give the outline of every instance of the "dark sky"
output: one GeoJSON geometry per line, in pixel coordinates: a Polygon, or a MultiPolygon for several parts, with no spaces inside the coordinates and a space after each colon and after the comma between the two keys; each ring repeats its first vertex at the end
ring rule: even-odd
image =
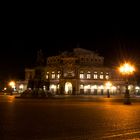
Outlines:
{"type": "Polygon", "coordinates": [[[61,30],[59,29],[54,32],[49,36],[39,36],[39,35],[34,38],[29,38],[23,39],[25,38],[15,39],[6,39],[3,41],[1,41],[0,62],[1,66],[0,71],[0,79],[15,79],[13,78],[24,79],[24,67],[30,67],[34,65],[37,52],[37,50],[42,49],[46,57],[57,54],[60,52],[67,50],[71,50],[79,44],[80,47],[98,52],[101,55],[105,57],[105,64],[115,66],[123,59],[128,59],[135,62],[138,66],[140,62],[140,26],[134,23],[132,24],[105,24],[99,23],[101,24],[94,24],[92,28],[87,26],[83,30],[82,27],[76,28],[72,28],[72,27],[61,30]]]}

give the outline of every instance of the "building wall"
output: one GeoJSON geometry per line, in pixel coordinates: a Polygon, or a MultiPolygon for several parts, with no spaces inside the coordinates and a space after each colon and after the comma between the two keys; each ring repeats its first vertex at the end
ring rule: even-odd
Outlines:
{"type": "MultiPolygon", "coordinates": [[[[125,91],[125,82],[121,77],[121,76],[118,71],[112,68],[104,66],[104,57],[100,56],[96,53],[88,50],[79,48],[75,48],[72,52],[64,52],[56,56],[52,56],[47,58],[47,65],[44,67],[42,79],[43,79],[50,83],[49,89],[51,93],[56,94],[96,94],[98,95],[107,94],[108,89],[109,90],[111,94],[117,94],[124,93],[125,91]],[[109,81],[111,84],[110,86],[106,86],[109,81]]],[[[27,81],[30,79],[34,79],[36,74],[37,67],[33,69],[25,69],[25,80],[27,81]]],[[[134,94],[134,84],[130,86],[130,92],[134,94]]]]}
{"type": "Polygon", "coordinates": [[[25,80],[29,81],[27,80],[32,79],[33,79],[35,75],[35,69],[31,69],[27,68],[25,70],[25,80]]]}
{"type": "Polygon", "coordinates": [[[16,81],[16,86],[15,84],[17,92],[20,93],[24,92],[27,88],[28,82],[29,81],[16,81]]]}
{"type": "Polygon", "coordinates": [[[124,88],[124,82],[122,78],[120,76],[117,71],[111,68],[107,67],[104,66],[104,58],[100,56],[94,52],[87,50],[79,48],[77,48],[72,51],[74,52],[65,52],[57,56],[54,56],[48,57],[47,61],[47,65],[45,69],[46,80],[50,79],[50,91],[56,94],[106,94],[108,89],[109,88],[109,89],[112,94],[116,94],[121,92],[123,93],[125,89],[124,88]],[[106,84],[109,80],[112,84],[110,87],[107,87],[106,84]]]}

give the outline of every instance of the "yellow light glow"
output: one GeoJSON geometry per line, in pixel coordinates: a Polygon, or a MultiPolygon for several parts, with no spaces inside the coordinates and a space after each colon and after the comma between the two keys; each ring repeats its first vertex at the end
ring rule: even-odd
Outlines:
{"type": "Polygon", "coordinates": [[[72,92],[72,87],[73,89],[72,84],[71,82],[66,82],[65,85],[65,93],[68,94],[72,92]]]}
{"type": "Polygon", "coordinates": [[[23,89],[24,85],[22,84],[18,87],[21,89],[23,89]]]}
{"type": "Polygon", "coordinates": [[[85,87],[82,85],[80,85],[80,88],[83,89],[85,87]]]}
{"type": "Polygon", "coordinates": [[[124,63],[123,65],[119,67],[119,70],[121,74],[125,75],[129,75],[133,74],[133,73],[135,70],[134,66],[132,66],[132,65],[128,63],[124,63]]]}
{"type": "Polygon", "coordinates": [[[107,89],[110,89],[112,85],[112,83],[110,82],[106,82],[106,84],[105,84],[107,89]]]}
{"type": "Polygon", "coordinates": [[[131,88],[129,85],[128,87],[129,91],[131,88]]]}
{"type": "Polygon", "coordinates": [[[49,87],[52,89],[56,89],[56,85],[53,84],[49,87]]]}
{"type": "Polygon", "coordinates": [[[100,87],[99,85],[99,89],[104,89],[104,86],[102,84],[100,87]]]}
{"type": "Polygon", "coordinates": [[[140,89],[140,87],[136,86],[135,89],[138,90],[140,89]]]}
{"type": "Polygon", "coordinates": [[[15,82],[14,81],[10,81],[9,83],[9,87],[10,86],[13,88],[15,88],[15,82]]]}
{"type": "Polygon", "coordinates": [[[92,90],[97,89],[97,85],[94,85],[90,87],[92,88],[90,89],[94,89],[92,90]]]}
{"type": "Polygon", "coordinates": [[[7,90],[6,86],[4,89],[5,90],[7,90]]]}
{"type": "Polygon", "coordinates": [[[111,87],[112,90],[116,90],[117,88],[114,86],[111,87]]]}
{"type": "Polygon", "coordinates": [[[85,91],[86,90],[90,89],[90,85],[85,85],[87,86],[84,86],[85,91]]]}

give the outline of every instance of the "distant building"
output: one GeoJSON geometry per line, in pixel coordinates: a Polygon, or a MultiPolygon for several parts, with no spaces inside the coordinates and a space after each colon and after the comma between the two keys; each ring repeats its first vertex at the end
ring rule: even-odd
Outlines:
{"type": "MultiPolygon", "coordinates": [[[[102,95],[107,93],[107,90],[109,90],[111,94],[117,94],[122,93],[125,91],[124,82],[121,77],[117,71],[117,70],[107,67],[104,66],[104,57],[100,56],[96,53],[95,52],[80,48],[76,48],[71,52],[64,52],[59,55],[55,56],[48,57],[47,60],[47,64],[44,68],[44,74],[43,76],[45,80],[50,82],[50,89],[51,93],[56,94],[85,94],[102,95]],[[112,83],[108,86],[106,83],[108,82],[112,83]]],[[[28,81],[30,78],[34,78],[35,74],[35,69],[26,69],[25,72],[25,79],[28,81]]],[[[130,86],[131,90],[131,93],[135,90],[133,85],[130,86]]]]}
{"type": "Polygon", "coordinates": [[[21,93],[27,89],[28,81],[27,80],[25,81],[16,81],[16,86],[15,84],[16,88],[16,91],[18,91],[18,93],[21,93]]]}

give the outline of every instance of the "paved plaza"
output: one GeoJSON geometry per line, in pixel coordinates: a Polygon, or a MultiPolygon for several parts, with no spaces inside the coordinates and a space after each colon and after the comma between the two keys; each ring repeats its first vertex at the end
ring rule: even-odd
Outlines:
{"type": "Polygon", "coordinates": [[[123,140],[127,139],[134,140],[140,139],[140,98],[138,97],[132,99],[132,105],[123,105],[123,98],[111,97],[112,98],[100,97],[93,97],[87,96],[83,97],[58,97],[51,99],[30,99],[32,98],[25,99],[19,98],[15,98],[15,96],[5,95],[0,95],[0,139],[3,140],[92,140],[96,139],[101,140],[112,140],[117,139],[123,140]]]}

